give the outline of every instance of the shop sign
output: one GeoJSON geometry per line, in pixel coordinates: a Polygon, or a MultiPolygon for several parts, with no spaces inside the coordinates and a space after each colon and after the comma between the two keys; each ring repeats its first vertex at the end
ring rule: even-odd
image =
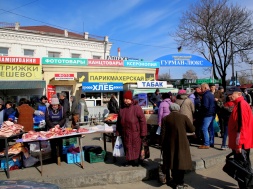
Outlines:
{"type": "Polygon", "coordinates": [[[60,74],[55,74],[55,80],[74,80],[74,74],[71,74],[64,73],[60,74]]]}
{"type": "Polygon", "coordinates": [[[196,82],[197,84],[208,83],[206,84],[211,83],[222,83],[221,79],[196,79],[196,82]]]}
{"type": "Polygon", "coordinates": [[[88,66],[94,66],[109,67],[115,67],[124,66],[123,61],[124,60],[110,60],[94,59],[88,59],[88,66]]]}
{"type": "Polygon", "coordinates": [[[124,66],[126,67],[130,67],[145,68],[158,68],[160,67],[160,63],[159,62],[149,61],[136,61],[124,60],[124,66]]]}
{"type": "Polygon", "coordinates": [[[12,79],[19,80],[42,80],[42,70],[41,66],[29,65],[20,65],[0,64],[0,78],[3,80],[14,80],[12,79]]]}
{"type": "Polygon", "coordinates": [[[128,57],[112,56],[107,56],[107,60],[128,60],[128,57]]]}
{"type": "Polygon", "coordinates": [[[4,56],[0,56],[0,64],[19,64],[34,65],[40,65],[40,58],[23,57],[16,57],[4,56]]]}
{"type": "Polygon", "coordinates": [[[137,81],[137,88],[167,88],[167,81],[137,81]]]}
{"type": "Polygon", "coordinates": [[[212,65],[213,64],[206,59],[195,55],[189,54],[171,54],[159,58],[154,61],[156,61],[160,62],[160,66],[175,66],[192,67],[211,67],[212,65]]]}
{"type": "Polygon", "coordinates": [[[82,91],[87,92],[116,92],[123,91],[123,83],[108,83],[92,82],[83,82],[82,85],[82,91]]]}
{"type": "Polygon", "coordinates": [[[141,74],[125,73],[88,73],[80,72],[82,73],[77,73],[77,78],[78,76],[79,82],[86,82],[120,82],[124,83],[141,81],[145,81],[146,76],[145,73],[141,74]]]}
{"type": "Polygon", "coordinates": [[[87,59],[75,58],[54,58],[46,57],[42,57],[42,64],[47,65],[55,65],[72,66],[87,66],[87,59]]]}

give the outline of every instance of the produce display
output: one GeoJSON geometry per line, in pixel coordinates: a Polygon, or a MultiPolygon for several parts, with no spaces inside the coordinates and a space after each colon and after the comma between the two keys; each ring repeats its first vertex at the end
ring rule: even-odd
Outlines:
{"type": "Polygon", "coordinates": [[[108,115],[105,119],[104,121],[107,122],[116,122],[118,117],[118,114],[110,113],[112,114],[108,114],[108,115]]]}
{"type": "Polygon", "coordinates": [[[13,135],[19,134],[19,133],[23,132],[23,128],[25,128],[21,125],[17,124],[10,121],[5,121],[5,123],[4,121],[0,130],[0,137],[9,137],[13,135]]]}
{"type": "Polygon", "coordinates": [[[40,132],[33,131],[29,131],[29,132],[22,135],[23,142],[24,141],[31,140],[44,139],[48,139],[56,137],[63,136],[71,134],[80,133],[84,133],[89,132],[89,130],[84,128],[75,129],[67,128],[60,128],[59,126],[55,126],[57,127],[52,128],[48,131],[38,131],[40,132]]]}

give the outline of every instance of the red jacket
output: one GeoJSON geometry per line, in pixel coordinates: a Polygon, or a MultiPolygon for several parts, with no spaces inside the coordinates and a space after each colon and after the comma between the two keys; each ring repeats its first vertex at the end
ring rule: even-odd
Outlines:
{"type": "Polygon", "coordinates": [[[248,149],[253,148],[253,120],[252,111],[249,105],[244,99],[243,97],[238,97],[234,102],[234,108],[229,119],[228,126],[228,132],[229,140],[228,144],[230,148],[234,150],[240,148],[242,148],[242,145],[244,145],[244,149],[248,149]],[[241,117],[241,128],[240,135],[237,136],[238,130],[238,116],[241,117]],[[241,115],[238,115],[238,103],[240,102],[241,111],[241,115]],[[238,139],[238,143],[236,142],[238,139]]]}

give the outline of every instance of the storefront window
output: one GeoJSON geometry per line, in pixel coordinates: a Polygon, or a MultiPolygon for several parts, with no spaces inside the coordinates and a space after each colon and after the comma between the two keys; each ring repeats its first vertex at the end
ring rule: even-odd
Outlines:
{"type": "Polygon", "coordinates": [[[34,55],[34,50],[28,49],[24,49],[24,56],[28,56],[33,57],[34,55]]]}
{"type": "Polygon", "coordinates": [[[9,49],[4,47],[0,47],[0,56],[8,56],[8,51],[9,49]]]}
{"type": "Polygon", "coordinates": [[[80,58],[80,54],[73,54],[75,53],[71,54],[71,57],[74,58],[80,58]]]}
{"type": "Polygon", "coordinates": [[[48,53],[48,57],[52,57],[59,58],[60,56],[60,52],[53,52],[49,51],[48,53]]]}

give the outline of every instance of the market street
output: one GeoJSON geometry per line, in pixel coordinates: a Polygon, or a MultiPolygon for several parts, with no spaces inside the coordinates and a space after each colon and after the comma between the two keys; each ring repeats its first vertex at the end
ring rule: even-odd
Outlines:
{"type": "MultiPolygon", "coordinates": [[[[189,185],[188,189],[214,189],[212,188],[221,189],[229,189],[238,188],[237,184],[238,183],[221,170],[224,164],[219,164],[215,166],[210,168],[201,170],[197,170],[196,172],[191,172],[186,174],[185,177],[185,183],[189,185]]],[[[147,189],[158,188],[158,187],[162,189],[169,188],[171,188],[166,185],[160,185],[157,180],[149,180],[151,181],[146,181],[133,183],[121,184],[117,184],[101,186],[97,186],[78,188],[79,189],[119,189],[117,188],[124,189],[147,189]]]]}

